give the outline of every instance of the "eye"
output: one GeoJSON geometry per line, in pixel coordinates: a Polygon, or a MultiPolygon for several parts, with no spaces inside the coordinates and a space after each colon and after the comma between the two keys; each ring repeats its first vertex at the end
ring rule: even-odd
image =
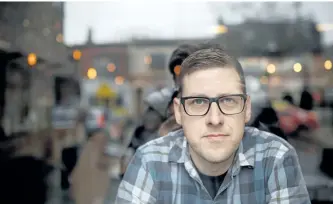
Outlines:
{"type": "Polygon", "coordinates": [[[195,105],[201,105],[206,103],[206,100],[205,99],[197,98],[195,99],[193,99],[191,103],[195,105]]]}
{"type": "Polygon", "coordinates": [[[230,97],[224,97],[226,98],[222,98],[221,101],[222,103],[230,105],[236,104],[237,102],[234,98],[230,97]]]}

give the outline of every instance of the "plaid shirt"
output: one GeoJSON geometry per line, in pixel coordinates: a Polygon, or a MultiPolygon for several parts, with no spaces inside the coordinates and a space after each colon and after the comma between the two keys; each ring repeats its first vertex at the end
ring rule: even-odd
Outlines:
{"type": "Polygon", "coordinates": [[[154,203],[177,204],[210,204],[214,203],[239,204],[243,203],[252,204],[262,204],[266,203],[275,204],[311,204],[306,185],[300,167],[296,152],[292,146],[282,139],[274,135],[254,128],[246,127],[243,140],[240,145],[232,166],[228,171],[226,176],[215,198],[212,198],[205,188],[192,162],[188,153],[187,141],[182,130],[175,131],[166,136],[151,141],[139,148],[129,166],[119,187],[116,202],[118,204],[150,204],[154,203]]]}

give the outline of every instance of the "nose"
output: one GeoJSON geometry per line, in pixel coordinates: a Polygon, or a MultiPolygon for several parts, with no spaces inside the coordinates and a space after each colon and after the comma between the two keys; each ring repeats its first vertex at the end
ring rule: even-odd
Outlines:
{"type": "Polygon", "coordinates": [[[209,111],[207,114],[207,122],[208,124],[216,126],[217,125],[222,125],[224,121],[222,112],[220,110],[217,104],[216,103],[212,103],[209,111]]]}

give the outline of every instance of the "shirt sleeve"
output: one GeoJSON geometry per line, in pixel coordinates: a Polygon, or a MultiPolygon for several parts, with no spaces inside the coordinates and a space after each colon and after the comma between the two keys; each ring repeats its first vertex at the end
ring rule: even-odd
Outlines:
{"type": "Polygon", "coordinates": [[[279,158],[279,154],[277,154],[277,158],[274,164],[270,175],[268,179],[268,192],[266,197],[267,203],[272,204],[311,204],[310,198],[307,189],[305,181],[303,177],[297,154],[295,150],[292,148],[279,158]]]}
{"type": "Polygon", "coordinates": [[[119,186],[118,191],[116,198],[116,204],[151,204],[156,203],[157,195],[158,194],[156,185],[154,182],[153,178],[147,168],[147,163],[144,159],[142,153],[138,150],[135,154],[126,171],[122,181],[119,186]]]}

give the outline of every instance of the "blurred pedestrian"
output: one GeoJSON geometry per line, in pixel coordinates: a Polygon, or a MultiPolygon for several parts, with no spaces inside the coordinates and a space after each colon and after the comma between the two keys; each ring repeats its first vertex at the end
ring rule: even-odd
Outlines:
{"type": "Polygon", "coordinates": [[[0,149],[4,151],[0,163],[0,181],[1,190],[0,203],[9,204],[34,203],[35,204],[45,204],[47,200],[48,185],[47,180],[49,174],[53,168],[48,162],[46,157],[47,155],[45,139],[48,135],[34,135],[28,132],[17,132],[11,134],[0,142],[0,149]]]}
{"type": "Polygon", "coordinates": [[[299,107],[305,110],[309,110],[307,111],[313,110],[314,106],[314,100],[312,95],[310,91],[308,86],[305,86],[301,94],[300,102],[299,107]]]}
{"type": "Polygon", "coordinates": [[[288,139],[286,135],[279,125],[279,119],[277,113],[271,105],[268,106],[263,108],[261,111],[254,120],[253,124],[251,126],[259,129],[265,131],[272,133],[286,140],[288,139]]]}
{"type": "Polygon", "coordinates": [[[92,135],[84,146],[79,157],[79,159],[71,174],[70,179],[71,186],[70,191],[72,199],[78,204],[93,204],[98,202],[96,201],[104,201],[110,183],[109,180],[109,168],[112,160],[109,156],[105,154],[105,150],[108,143],[108,138],[102,131],[98,131],[92,135]]]}
{"type": "Polygon", "coordinates": [[[168,88],[164,88],[154,92],[147,96],[148,97],[143,100],[148,107],[143,115],[143,119],[142,124],[137,127],[135,131],[129,146],[131,148],[135,151],[140,146],[151,140],[155,139],[159,137],[159,129],[162,123],[166,120],[167,116],[167,111],[169,103],[168,103],[172,95],[172,89],[168,88]]]}
{"type": "Polygon", "coordinates": [[[283,94],[283,98],[282,99],[292,105],[295,105],[294,100],[291,94],[292,93],[287,92],[283,94]]]}
{"type": "Polygon", "coordinates": [[[173,101],[174,98],[177,97],[178,93],[178,91],[174,91],[174,92],[169,100],[169,102],[167,106],[167,110],[166,117],[167,118],[161,125],[158,132],[160,136],[163,136],[168,134],[169,132],[174,131],[175,131],[181,128],[177,123],[174,116],[173,101]]]}
{"type": "Polygon", "coordinates": [[[168,66],[169,70],[173,78],[174,82],[174,90],[172,95],[169,99],[168,102],[167,115],[167,119],[162,123],[160,127],[159,134],[161,136],[163,136],[172,131],[174,131],[181,128],[181,126],[177,124],[177,123],[173,114],[173,100],[178,94],[178,84],[179,72],[176,72],[178,66],[179,67],[180,67],[184,60],[191,54],[199,49],[198,45],[187,44],[183,44],[181,45],[175,49],[171,55],[168,66]]]}

